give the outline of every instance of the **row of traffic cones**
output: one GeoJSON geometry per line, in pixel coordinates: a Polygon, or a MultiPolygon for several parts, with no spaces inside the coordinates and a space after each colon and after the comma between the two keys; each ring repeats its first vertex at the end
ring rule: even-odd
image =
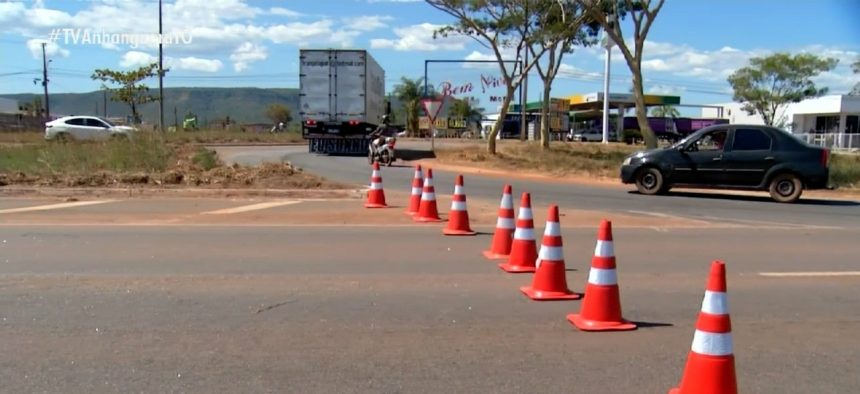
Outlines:
{"type": "MultiPolygon", "coordinates": [[[[428,168],[426,178],[423,174],[421,166],[417,164],[412,183],[409,205],[405,213],[412,216],[415,222],[443,222],[439,215],[435,195],[435,188],[433,182],[432,169],[428,168]]],[[[448,225],[443,230],[444,235],[473,235],[477,234],[470,226],[464,187],[464,179],[462,175],[457,175],[451,207],[448,219],[448,225]]],[[[378,163],[374,163],[367,203],[364,207],[371,208],[384,208],[388,207],[385,201],[384,191],[378,163]]]]}
{"type": "MultiPolygon", "coordinates": [[[[514,226],[511,185],[505,185],[500,205],[496,228],[490,249],[483,253],[489,259],[507,258],[508,262],[498,265],[508,273],[534,272],[532,284],[519,289],[532,300],[577,300],[584,296],[568,289],[558,206],[550,205],[540,252],[534,257],[535,243],[533,218],[529,193],[523,193],[518,217],[514,226]]],[[[737,390],[730,322],[727,305],[725,265],[722,261],[713,261],[688,360],[679,387],[670,390],[668,394],[736,394],[737,390]]],[[[583,302],[579,313],[566,316],[569,322],[582,331],[623,331],[636,329],[637,325],[622,316],[611,222],[604,219],[600,225],[583,302]]]]}
{"type": "MultiPolygon", "coordinates": [[[[579,313],[569,314],[566,320],[579,329],[585,331],[623,331],[636,329],[637,325],[622,316],[611,222],[604,219],[600,224],[585,293],[581,294],[571,291],[567,284],[558,205],[550,205],[540,252],[537,249],[530,193],[523,193],[518,214],[515,220],[511,185],[505,185],[498,213],[498,217],[490,248],[482,253],[489,259],[507,259],[498,266],[508,273],[534,273],[532,284],[519,289],[532,300],[578,300],[584,297],[579,313]]],[[[668,394],[737,394],[730,321],[727,304],[725,266],[722,261],[713,261],[690,352],[679,386],[670,390],[668,394]]],[[[425,178],[420,165],[415,168],[409,205],[406,212],[419,222],[442,222],[438,214],[431,168],[425,178]]],[[[463,181],[463,176],[459,174],[455,185],[448,225],[442,232],[446,235],[475,235],[470,227],[463,181]]],[[[374,163],[366,208],[387,208],[378,163],[374,163]]]]}

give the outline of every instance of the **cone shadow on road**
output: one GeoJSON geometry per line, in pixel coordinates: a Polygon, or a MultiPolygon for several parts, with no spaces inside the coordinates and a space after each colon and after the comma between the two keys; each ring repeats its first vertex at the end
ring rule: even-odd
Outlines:
{"type": "Polygon", "coordinates": [[[636,324],[638,329],[639,328],[647,328],[668,327],[674,327],[674,324],[670,323],[651,322],[637,321],[633,321],[632,323],[636,324]]]}

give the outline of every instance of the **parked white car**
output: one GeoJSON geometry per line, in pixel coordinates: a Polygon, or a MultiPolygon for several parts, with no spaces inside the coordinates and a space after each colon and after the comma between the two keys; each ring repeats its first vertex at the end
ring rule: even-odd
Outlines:
{"type": "Polygon", "coordinates": [[[45,140],[105,140],[118,137],[130,137],[132,133],[136,131],[134,127],[116,125],[103,118],[94,116],[66,116],[46,123],[45,134],[45,140]]]}
{"type": "MultiPolygon", "coordinates": [[[[568,141],[587,142],[603,142],[603,135],[602,130],[598,129],[589,129],[586,130],[575,132],[572,131],[568,133],[568,141]]],[[[617,140],[615,131],[610,130],[609,135],[609,141],[615,141],[617,140]]]]}

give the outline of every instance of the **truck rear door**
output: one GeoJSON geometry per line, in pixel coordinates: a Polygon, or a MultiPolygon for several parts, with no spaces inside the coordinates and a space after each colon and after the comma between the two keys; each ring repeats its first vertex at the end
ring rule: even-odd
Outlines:
{"type": "Polygon", "coordinates": [[[301,52],[300,93],[300,110],[303,121],[312,120],[320,123],[332,121],[335,99],[333,88],[332,68],[329,51],[310,50],[301,52]]]}
{"type": "Polygon", "coordinates": [[[334,66],[335,100],[334,110],[336,121],[342,123],[353,121],[364,122],[366,113],[365,104],[365,67],[366,61],[364,51],[334,51],[332,61],[334,66]]]}

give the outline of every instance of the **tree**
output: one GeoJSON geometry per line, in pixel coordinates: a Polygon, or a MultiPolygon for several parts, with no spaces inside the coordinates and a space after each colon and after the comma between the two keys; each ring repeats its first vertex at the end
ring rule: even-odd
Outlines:
{"type": "Polygon", "coordinates": [[[653,108],[650,114],[655,117],[670,118],[676,118],[680,117],[680,113],[678,109],[674,106],[670,105],[664,105],[653,108]]]}
{"type": "Polygon", "coordinates": [[[483,108],[474,106],[474,102],[469,99],[455,99],[452,103],[448,113],[450,117],[462,118],[466,120],[467,129],[470,125],[479,124],[483,114],[483,108]]]}
{"type": "Polygon", "coordinates": [[[734,91],[734,99],[744,104],[743,109],[751,115],[758,114],[762,116],[766,125],[773,126],[781,123],[777,117],[778,110],[785,104],[798,102],[811,97],[817,97],[826,93],[828,88],[817,88],[811,79],[820,73],[831,70],[837,65],[838,60],[831,58],[821,58],[812,54],[799,54],[793,56],[787,53],[776,53],[768,56],[751,58],[747,66],[737,70],[727,78],[734,91]]]}
{"type": "Polygon", "coordinates": [[[526,73],[537,63],[544,53],[543,48],[521,67],[510,67],[507,62],[513,59],[506,59],[502,52],[506,49],[513,49],[519,54],[527,45],[526,37],[520,33],[530,22],[527,11],[530,0],[515,1],[507,0],[426,0],[428,4],[454,17],[455,22],[434,32],[434,38],[440,35],[444,37],[453,33],[467,35],[492,52],[499,66],[505,84],[506,92],[501,108],[498,121],[494,125],[488,136],[487,149],[490,154],[496,154],[496,137],[500,130],[516,90],[522,82],[526,73]]]}
{"type": "Polygon", "coordinates": [[[111,101],[123,102],[129,105],[132,111],[132,115],[135,123],[140,123],[140,119],[137,107],[140,105],[158,100],[158,98],[148,94],[149,89],[145,84],[141,83],[142,80],[157,75],[158,63],[152,63],[134,70],[126,71],[125,72],[106,69],[96,69],[91,77],[94,80],[99,80],[103,82],[102,88],[108,90],[111,94],[111,101]],[[118,85],[118,87],[110,87],[103,83],[118,85]]]}
{"type": "Polygon", "coordinates": [[[549,149],[549,112],[551,101],[551,90],[552,84],[559,71],[564,55],[573,52],[573,48],[578,45],[588,46],[594,44],[597,30],[584,24],[587,15],[583,7],[575,3],[567,5],[553,1],[533,1],[528,9],[533,10],[536,20],[533,27],[529,27],[531,34],[524,30],[520,33],[529,37],[528,50],[537,59],[537,52],[541,50],[547,54],[548,58],[544,67],[539,60],[535,65],[543,84],[543,95],[541,113],[541,144],[543,149],[549,149]]]}
{"type": "Polygon", "coordinates": [[[625,60],[632,75],[633,94],[638,124],[647,148],[657,148],[657,139],[648,122],[644,96],[643,79],[641,68],[645,41],[652,25],[663,5],[665,0],[574,0],[586,9],[593,25],[599,25],[619,49],[625,60]],[[632,51],[630,45],[624,37],[621,23],[617,20],[622,20],[629,15],[632,21],[633,29],[632,51]]]}
{"type": "Polygon", "coordinates": [[[409,135],[415,135],[419,130],[419,123],[422,107],[421,102],[422,94],[423,78],[419,78],[414,80],[405,77],[401,77],[401,83],[394,87],[394,96],[400,101],[405,113],[405,122],[409,135]]]}
{"type": "MultiPolygon", "coordinates": [[[[857,58],[857,59],[852,65],[853,72],[856,74],[860,74],[860,57],[857,58]]],[[[859,82],[853,87],[852,91],[849,94],[853,96],[860,96],[860,82],[859,82]]]]}
{"type": "Polygon", "coordinates": [[[268,106],[265,111],[266,117],[270,119],[276,125],[282,122],[286,124],[292,120],[292,114],[290,108],[282,104],[278,103],[273,103],[268,106]]]}

